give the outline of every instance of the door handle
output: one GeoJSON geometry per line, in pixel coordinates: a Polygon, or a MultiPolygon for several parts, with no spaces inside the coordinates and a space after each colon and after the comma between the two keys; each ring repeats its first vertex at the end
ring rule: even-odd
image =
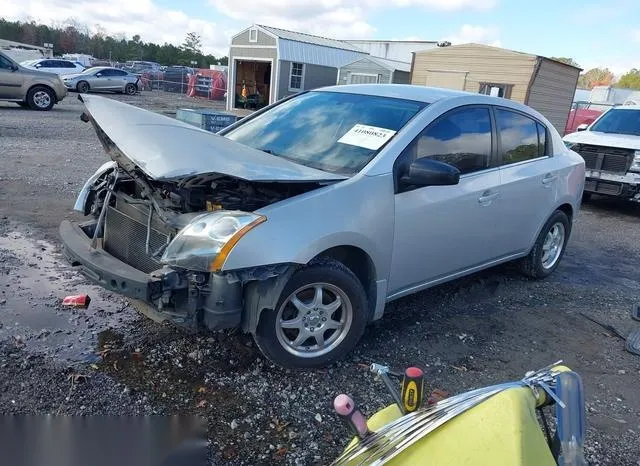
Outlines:
{"type": "Polygon", "coordinates": [[[557,175],[550,174],[546,174],[542,180],[542,184],[546,186],[555,181],[558,177],[557,175]]]}
{"type": "Polygon", "coordinates": [[[484,204],[488,203],[493,200],[499,196],[499,192],[492,192],[488,191],[484,193],[478,198],[478,203],[484,204]]]}

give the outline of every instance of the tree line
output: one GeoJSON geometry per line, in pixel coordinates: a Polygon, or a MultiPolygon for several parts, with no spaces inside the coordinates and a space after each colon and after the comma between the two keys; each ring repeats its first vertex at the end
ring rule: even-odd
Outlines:
{"type": "MultiPolygon", "coordinates": [[[[578,82],[578,88],[587,89],[591,89],[596,86],[614,86],[620,88],[635,89],[640,90],[640,69],[633,68],[623,75],[617,80],[612,72],[607,68],[598,67],[590,69],[580,74],[578,82]]],[[[579,67],[578,63],[571,58],[563,57],[551,57],[552,59],[575,66],[579,67]]]]}
{"type": "Polygon", "coordinates": [[[96,58],[119,62],[134,60],[154,61],[164,65],[181,65],[192,66],[192,62],[197,62],[197,66],[207,68],[211,65],[228,65],[228,56],[216,57],[210,54],[204,54],[201,50],[201,37],[193,32],[188,33],[183,44],[179,46],[167,43],[162,45],[142,41],[140,35],[134,35],[130,38],[123,34],[110,35],[98,25],[92,33],[87,26],[73,21],[68,21],[63,24],[48,26],[31,21],[27,22],[10,21],[0,18],[0,38],[42,47],[44,43],[52,43],[55,55],[61,55],[67,53],[78,53],[91,55],[96,58]]]}

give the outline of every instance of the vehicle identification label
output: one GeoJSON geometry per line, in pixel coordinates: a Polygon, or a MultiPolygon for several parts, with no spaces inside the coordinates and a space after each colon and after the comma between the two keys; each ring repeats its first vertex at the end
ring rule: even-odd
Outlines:
{"type": "Polygon", "coordinates": [[[396,132],[396,131],[378,127],[360,124],[356,124],[344,135],[337,141],[340,143],[347,144],[373,150],[377,150],[385,144],[396,132]]]}

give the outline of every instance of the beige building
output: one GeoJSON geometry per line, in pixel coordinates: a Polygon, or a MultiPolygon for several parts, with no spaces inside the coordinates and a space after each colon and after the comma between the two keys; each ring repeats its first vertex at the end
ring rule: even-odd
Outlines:
{"type": "Polygon", "coordinates": [[[575,92],[580,69],[548,58],[480,44],[465,44],[425,50],[413,53],[411,69],[411,84],[463,90],[502,97],[527,104],[540,112],[563,134],[575,92]]]}

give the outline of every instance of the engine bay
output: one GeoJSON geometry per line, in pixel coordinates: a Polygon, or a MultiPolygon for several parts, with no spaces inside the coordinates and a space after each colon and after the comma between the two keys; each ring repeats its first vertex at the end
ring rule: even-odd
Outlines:
{"type": "Polygon", "coordinates": [[[169,200],[174,207],[183,213],[220,210],[240,210],[250,212],[285,199],[310,191],[319,187],[320,183],[279,183],[251,182],[223,175],[209,175],[189,178],[176,183],[161,183],[158,191],[164,199],[169,200]]]}
{"type": "Polygon", "coordinates": [[[95,183],[89,195],[89,201],[85,207],[85,215],[99,216],[107,193],[111,186],[115,193],[122,194],[131,204],[140,203],[153,205],[156,212],[166,221],[177,216],[217,210],[236,210],[252,212],[266,206],[310,191],[321,187],[324,183],[313,183],[251,182],[220,174],[199,175],[174,181],[158,181],[150,180],[141,173],[128,173],[121,169],[116,172],[109,173],[95,183]]]}

